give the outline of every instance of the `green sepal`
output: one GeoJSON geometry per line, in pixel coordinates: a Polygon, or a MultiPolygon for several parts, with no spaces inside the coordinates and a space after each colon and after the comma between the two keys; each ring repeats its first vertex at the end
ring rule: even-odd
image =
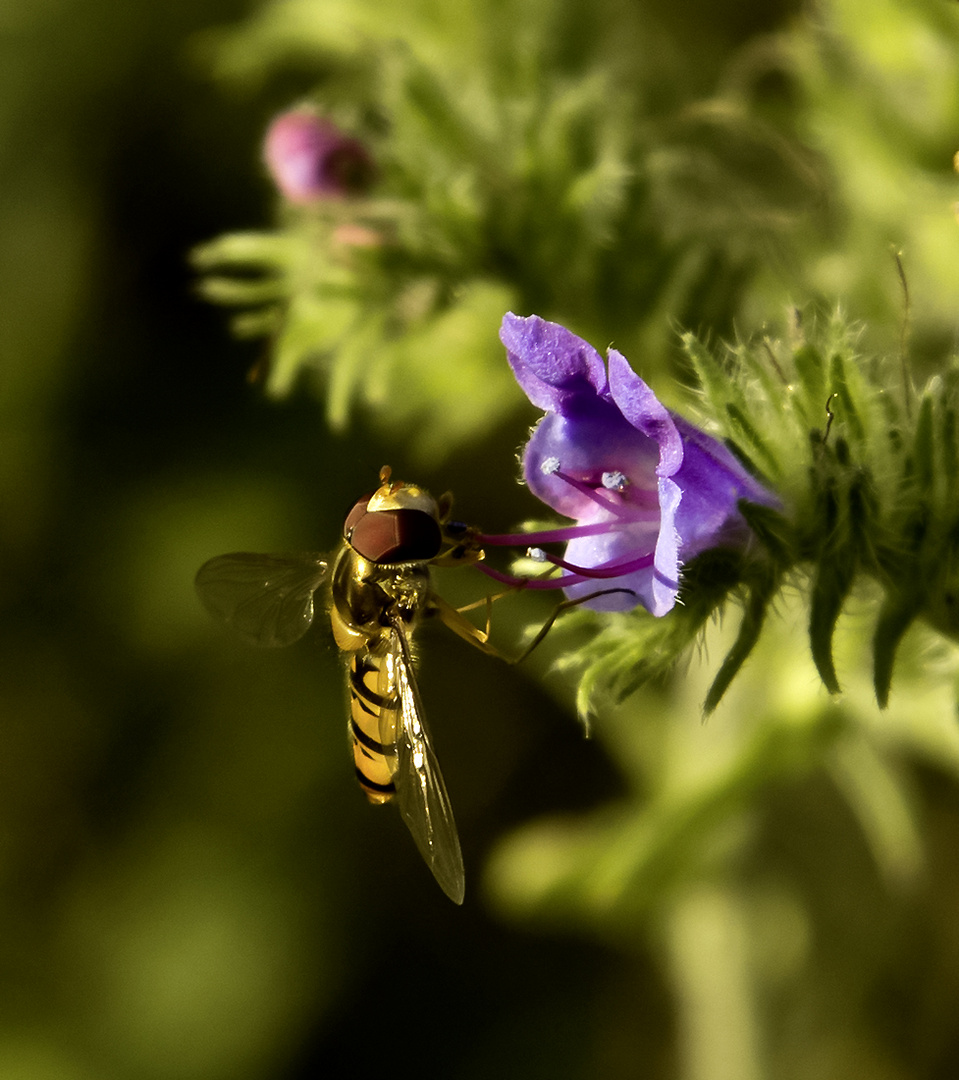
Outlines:
{"type": "Polygon", "coordinates": [[[693,332],[685,332],[680,336],[683,350],[693,369],[714,412],[719,416],[731,403],[742,412],[743,398],[739,387],[719,360],[693,332]]]}
{"type": "MultiPolygon", "coordinates": [[[[830,359],[830,385],[843,420],[858,450],[862,449],[866,442],[866,434],[864,425],[850,388],[850,377],[847,367],[847,359],[842,352],[835,352],[830,359]]],[[[856,391],[861,393],[861,388],[856,385],[856,391]]]]}
{"type": "Polygon", "coordinates": [[[704,715],[708,716],[717,707],[729,686],[751,653],[760,636],[768,606],[780,583],[779,575],[770,573],[753,582],[748,595],[742,620],[736,640],[726,656],[706,696],[703,706],[704,715]]]}
{"type": "Polygon", "coordinates": [[[888,594],[878,617],[873,639],[874,685],[877,702],[882,709],[887,708],[891,684],[895,655],[901,640],[918,613],[914,599],[906,600],[894,594],[888,594]]]}
{"type": "Polygon", "coordinates": [[[921,399],[916,425],[914,442],[915,462],[919,489],[924,495],[928,495],[932,488],[937,465],[933,424],[933,412],[934,392],[926,392],[921,399]]]}
{"type": "Polygon", "coordinates": [[[743,499],[738,502],[738,509],[748,526],[766,550],[769,555],[778,565],[785,566],[791,562],[790,549],[791,535],[791,525],[781,512],[768,506],[743,499]]]}
{"type": "Polygon", "coordinates": [[[825,362],[820,351],[811,344],[807,343],[796,349],[793,358],[794,366],[802,387],[807,407],[807,422],[820,416],[825,408],[827,399],[825,362]]]}
{"type": "Polygon", "coordinates": [[[725,407],[726,413],[735,431],[751,446],[753,451],[761,457],[764,469],[773,475],[778,475],[780,471],[779,463],[777,458],[760,434],[755,425],[751,422],[743,409],[734,402],[727,402],[725,407]]]}
{"type": "Polygon", "coordinates": [[[950,403],[942,403],[940,411],[940,436],[939,441],[940,449],[939,460],[942,473],[947,489],[951,492],[955,490],[959,479],[959,446],[957,446],[957,428],[955,407],[950,403]]]}
{"type": "Polygon", "coordinates": [[[832,642],[836,624],[855,577],[856,565],[853,559],[831,561],[825,560],[820,563],[812,589],[809,625],[809,634],[812,657],[823,683],[831,694],[839,694],[841,690],[836,672],[832,651],[832,642]]]}

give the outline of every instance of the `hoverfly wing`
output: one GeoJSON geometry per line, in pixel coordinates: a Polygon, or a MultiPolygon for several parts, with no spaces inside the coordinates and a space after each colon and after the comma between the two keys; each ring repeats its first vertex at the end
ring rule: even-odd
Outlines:
{"type": "Polygon", "coordinates": [[[388,680],[400,706],[395,734],[397,759],[394,780],[400,812],[420,852],[443,891],[457,904],[464,902],[465,874],[460,846],[451,806],[439,766],[432,748],[422,709],[409,646],[402,621],[396,619],[393,623],[386,659],[388,680]]]}
{"type": "Polygon", "coordinates": [[[314,594],[326,577],[328,564],[317,555],[310,553],[278,555],[243,553],[234,553],[210,559],[196,574],[195,585],[199,598],[208,611],[250,643],[260,646],[273,647],[289,645],[303,636],[314,619],[314,594]]]}

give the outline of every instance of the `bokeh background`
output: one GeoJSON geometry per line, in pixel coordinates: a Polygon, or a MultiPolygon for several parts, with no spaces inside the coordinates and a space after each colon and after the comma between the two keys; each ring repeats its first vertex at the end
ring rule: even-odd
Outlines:
{"type": "MultiPolygon", "coordinates": [[[[226,232],[275,229],[282,216],[259,155],[263,130],[275,112],[326,87],[369,108],[383,41],[403,40],[453,104],[487,62],[489,97],[532,56],[543,96],[605,73],[616,95],[571,102],[570,111],[609,135],[613,202],[596,201],[557,252],[535,184],[485,205],[492,216],[525,191],[530,214],[472,235],[469,257],[440,269],[461,283],[478,265],[489,289],[463,325],[477,354],[498,357],[490,296],[573,323],[602,347],[613,338],[674,406],[685,402],[678,328],[719,336],[787,332],[789,303],[840,304],[863,323],[863,351],[897,352],[906,315],[892,251],[902,249],[910,289],[909,350],[920,379],[949,361],[959,327],[959,184],[951,162],[959,143],[959,4],[929,0],[666,4],[663,0],[240,2],[234,0],[3,0],[0,12],[0,1070],[2,1080],[204,1080],[353,1075],[557,1078],[953,1078],[959,1070],[959,775],[955,648],[918,629],[905,641],[889,710],[880,714],[871,697],[866,651],[872,596],[856,594],[839,628],[842,699],[828,699],[805,652],[800,582],[718,712],[703,725],[699,705],[735,620],[734,610],[668,682],[596,709],[588,742],[574,714],[574,686],[550,667],[578,639],[560,634],[528,666],[508,670],[430,627],[423,632],[422,685],[460,829],[469,880],[462,910],[442,897],[393,812],[370,809],[354,785],[346,747],[342,664],[322,628],[289,651],[253,653],[211,624],[193,597],[192,574],[207,557],[227,551],[332,548],[345,510],[386,462],[437,491],[454,489],[463,517],[503,531],[534,512],[516,478],[515,452],[535,416],[519,395],[490,398],[483,423],[466,430],[420,370],[415,431],[397,378],[386,397],[361,403],[338,429],[330,428],[322,383],[305,379],[278,401],[246,376],[269,356],[268,340],[231,338],[226,312],[201,300],[189,251],[226,232]]],[[[508,644],[549,609],[507,604],[495,627],[508,644]]],[[[425,131],[441,165],[462,152],[443,125],[425,131]]],[[[481,595],[483,587],[452,580],[449,596],[481,595]]]]}

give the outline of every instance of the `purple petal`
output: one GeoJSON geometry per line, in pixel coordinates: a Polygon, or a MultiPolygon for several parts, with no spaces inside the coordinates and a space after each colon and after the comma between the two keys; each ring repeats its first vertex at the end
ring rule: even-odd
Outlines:
{"type": "Polygon", "coordinates": [[[671,415],[644,381],[633,371],[628,362],[617,350],[610,349],[608,353],[610,394],[622,414],[631,425],[658,444],[660,455],[659,465],[656,471],[659,476],[671,476],[679,469],[683,459],[683,447],[682,440],[671,415]]]}
{"type": "Polygon", "coordinates": [[[627,501],[634,506],[648,507],[656,504],[656,468],[659,454],[656,443],[642,435],[626,422],[611,403],[598,398],[589,414],[571,418],[549,412],[535,428],[524,452],[524,475],[531,492],[542,501],[564,516],[584,521],[600,520],[603,515],[602,505],[555,473],[545,475],[542,465],[550,459],[558,460],[563,474],[584,482],[594,488],[602,488],[602,473],[620,471],[628,478],[627,501]]]}
{"type": "Polygon", "coordinates": [[[567,546],[564,558],[568,563],[590,569],[600,566],[633,560],[644,552],[654,552],[653,565],[612,579],[586,581],[566,588],[564,592],[569,599],[576,599],[605,588],[627,590],[608,594],[586,602],[585,606],[596,611],[630,611],[640,603],[656,617],[664,615],[674,607],[679,588],[679,538],[675,525],[676,512],[681,502],[682,492],[670,478],[659,481],[660,522],[635,523],[628,528],[598,536],[573,540],[567,546]]]}
{"type": "Polygon", "coordinates": [[[537,316],[521,317],[509,312],[503,318],[500,335],[516,378],[532,404],[547,411],[564,413],[581,405],[587,406],[599,396],[605,396],[607,392],[606,369],[601,357],[589,344],[560,325],[546,321],[537,316]]]}
{"type": "Polygon", "coordinates": [[[685,495],[679,485],[670,478],[662,478],[659,483],[660,527],[656,547],[654,565],[655,571],[652,583],[652,602],[645,605],[652,614],[658,616],[664,615],[674,607],[679,588],[681,535],[678,529],[678,513],[685,495]]]}
{"type": "Polygon", "coordinates": [[[641,604],[658,617],[676,605],[682,564],[708,547],[748,541],[749,531],[737,505],[743,499],[775,506],[779,501],[748,473],[724,445],[668,410],[616,349],[609,351],[608,370],[594,348],[561,326],[538,318],[506,315],[500,332],[516,377],[532,402],[547,412],[529,439],[524,455],[524,474],[532,493],[555,510],[583,525],[609,525],[609,530],[570,539],[564,557],[572,571],[633,567],[617,578],[587,579],[565,589],[572,600],[606,588],[619,590],[589,601],[587,607],[607,611],[629,610],[641,604]]]}
{"type": "MultiPolygon", "coordinates": [[[[613,592],[586,602],[584,606],[596,611],[628,611],[641,604],[648,607],[653,601],[654,566],[650,566],[612,579],[587,580],[564,589],[565,596],[570,599],[578,599],[598,591],[619,589],[627,591],[613,592]]],[[[563,556],[568,563],[589,568],[633,560],[643,550],[652,551],[656,541],[657,530],[654,522],[642,537],[632,532],[611,532],[604,535],[570,541],[563,556]]]]}
{"type": "Polygon", "coordinates": [[[748,530],[738,510],[738,501],[742,499],[774,506],[778,501],[750,475],[725,446],[678,416],[675,421],[685,443],[684,461],[675,478],[683,490],[683,501],[677,516],[677,525],[681,538],[681,554],[684,562],[705,549],[725,543],[742,541],[748,530]]]}

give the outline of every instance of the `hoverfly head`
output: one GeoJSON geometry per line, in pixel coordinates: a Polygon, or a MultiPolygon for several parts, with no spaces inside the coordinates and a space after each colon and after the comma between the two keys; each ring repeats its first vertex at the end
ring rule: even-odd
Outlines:
{"type": "Polygon", "coordinates": [[[442,534],[439,522],[440,512],[436,500],[420,486],[390,480],[390,467],[384,467],[380,472],[381,486],[373,494],[358,501],[348,514],[344,526],[344,538],[359,555],[377,565],[431,560],[438,554],[442,545],[442,534]]]}

